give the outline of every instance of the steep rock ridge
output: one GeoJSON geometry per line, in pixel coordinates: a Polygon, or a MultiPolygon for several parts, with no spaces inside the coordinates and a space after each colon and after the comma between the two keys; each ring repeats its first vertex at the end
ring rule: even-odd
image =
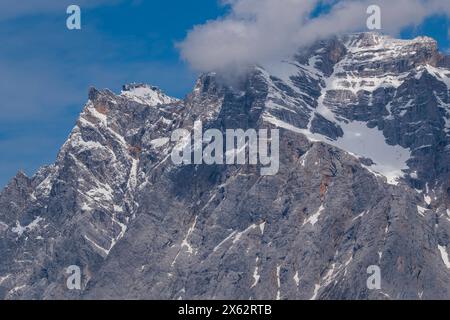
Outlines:
{"type": "Polygon", "coordinates": [[[14,298],[27,290],[28,285],[33,284],[36,288],[28,296],[26,292],[23,297],[37,297],[44,294],[38,290],[47,290],[51,286],[48,282],[58,280],[52,277],[63,277],[61,270],[52,274],[53,269],[83,262],[85,274],[89,275],[123,236],[138,204],[135,200],[141,170],[140,159],[144,147],[150,154],[155,147],[152,135],[170,129],[174,114],[170,108],[177,109],[178,100],[165,96],[159,90],[145,86],[138,86],[147,90],[146,94],[124,87],[125,94],[118,96],[109,91],[90,90],[88,101],[68,139],[61,149],[54,165],[42,169],[32,179],[19,174],[1,194],[2,207],[0,217],[3,227],[2,244],[7,252],[15,252],[13,256],[2,264],[6,272],[12,269],[16,272],[16,277],[9,276],[3,283],[11,288],[3,292],[5,298],[14,298]],[[157,94],[151,97],[153,91],[157,94]]]}
{"type": "Polygon", "coordinates": [[[198,298],[261,299],[422,299],[450,297],[449,233],[450,225],[448,164],[449,82],[448,58],[439,54],[433,39],[396,40],[375,33],[363,33],[321,41],[280,64],[252,68],[244,78],[231,86],[219,73],[201,75],[192,93],[182,101],[165,96],[158,88],[141,84],[126,85],[119,96],[107,91],[90,90],[89,99],[76,125],[53,165],[43,168],[31,179],[19,173],[0,194],[0,252],[5,258],[0,263],[0,297],[8,299],[33,298],[140,298],[193,299],[198,298]],[[192,130],[195,120],[203,120],[203,128],[280,128],[280,172],[274,176],[260,176],[258,166],[193,165],[175,166],[170,159],[170,135],[176,127],[192,130]],[[66,290],[65,268],[75,264],[82,268],[84,290],[66,290]],[[379,265],[382,272],[382,290],[368,290],[366,268],[371,265],[379,265]]]}

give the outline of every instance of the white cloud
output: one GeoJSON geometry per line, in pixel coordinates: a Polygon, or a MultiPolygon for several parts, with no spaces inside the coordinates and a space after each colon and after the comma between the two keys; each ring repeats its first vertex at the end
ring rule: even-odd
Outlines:
{"type": "Polygon", "coordinates": [[[256,63],[262,63],[283,58],[293,53],[301,46],[309,44],[317,39],[337,34],[366,30],[366,21],[368,17],[366,11],[369,5],[375,4],[381,6],[382,20],[382,32],[396,35],[403,27],[419,25],[425,18],[435,14],[443,14],[450,15],[450,0],[291,0],[223,0],[224,4],[230,6],[230,12],[225,16],[195,27],[188,34],[185,40],[178,44],[182,58],[188,61],[192,68],[199,71],[209,71],[224,70],[256,63]],[[311,17],[317,5],[332,5],[330,10],[315,17],[311,17]]]}

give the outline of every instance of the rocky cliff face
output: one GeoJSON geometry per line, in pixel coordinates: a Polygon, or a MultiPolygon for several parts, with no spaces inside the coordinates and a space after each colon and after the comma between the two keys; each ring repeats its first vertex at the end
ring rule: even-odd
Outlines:
{"type": "Polygon", "coordinates": [[[84,299],[101,298],[194,299],[415,299],[450,298],[450,181],[449,176],[450,136],[450,68],[448,57],[440,55],[433,39],[396,40],[375,33],[362,33],[323,41],[302,50],[292,59],[277,64],[253,67],[238,84],[229,85],[220,74],[211,73],[200,77],[193,91],[182,101],[168,97],[157,88],[144,85],[126,85],[119,96],[107,91],[90,90],[89,99],[76,125],[53,165],[43,168],[30,179],[20,172],[0,194],[0,297],[6,299],[84,299]],[[280,170],[275,176],[261,176],[257,165],[174,165],[169,157],[174,144],[169,137],[176,128],[192,129],[195,120],[202,120],[204,129],[280,128],[280,170]],[[77,264],[82,270],[82,290],[67,290],[65,268],[77,264]],[[380,290],[369,290],[366,285],[369,265],[379,265],[382,279],[380,290]]]}

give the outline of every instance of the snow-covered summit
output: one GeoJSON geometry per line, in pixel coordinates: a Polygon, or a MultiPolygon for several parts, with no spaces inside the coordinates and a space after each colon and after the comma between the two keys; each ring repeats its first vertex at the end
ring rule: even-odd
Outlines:
{"type": "Polygon", "coordinates": [[[292,58],[279,63],[263,66],[262,70],[269,88],[264,118],[267,122],[305,134],[312,140],[327,142],[358,156],[371,159],[374,163],[369,169],[384,175],[390,183],[394,183],[407,172],[413,172],[409,164],[417,162],[416,155],[424,146],[430,146],[434,144],[418,138],[415,142],[410,138],[421,126],[425,132],[430,129],[430,123],[446,132],[449,121],[449,114],[444,112],[448,104],[445,84],[450,83],[447,69],[439,66],[443,56],[438,52],[436,40],[426,37],[419,37],[411,40],[395,39],[387,35],[372,32],[345,35],[332,39],[321,41],[292,58]],[[426,95],[429,102],[420,107],[424,111],[419,111],[412,106],[421,104],[426,95]],[[430,78],[417,83],[424,70],[428,71],[430,78]],[[417,92],[423,90],[423,94],[420,98],[417,92]]]}
{"type": "Polygon", "coordinates": [[[158,87],[152,86],[145,84],[132,83],[124,85],[122,90],[121,95],[122,96],[129,98],[139,103],[151,106],[161,105],[175,103],[179,101],[178,99],[169,96],[162,92],[158,87]]]}
{"type": "Polygon", "coordinates": [[[437,45],[437,41],[431,37],[423,36],[419,36],[415,38],[411,39],[401,39],[395,38],[389,35],[378,32],[363,32],[359,33],[355,33],[343,35],[339,37],[340,40],[346,43],[347,46],[357,47],[361,48],[378,46],[385,49],[391,47],[404,48],[408,46],[417,45],[428,45],[432,46],[437,45]]]}

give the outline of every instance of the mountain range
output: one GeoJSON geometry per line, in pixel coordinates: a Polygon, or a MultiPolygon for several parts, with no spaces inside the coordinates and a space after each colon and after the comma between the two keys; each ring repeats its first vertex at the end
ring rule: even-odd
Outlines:
{"type": "Polygon", "coordinates": [[[87,103],[53,164],[41,168],[30,178],[20,171],[0,193],[0,299],[450,299],[450,57],[440,53],[435,40],[425,37],[408,40],[399,40],[377,33],[357,33],[321,40],[283,61],[250,67],[232,83],[221,72],[201,74],[191,94],[182,100],[167,96],[158,88],[144,84],[126,84],[120,94],[90,88],[87,103]],[[169,157],[175,145],[170,138],[173,131],[180,128],[192,130],[195,121],[202,121],[204,129],[280,129],[280,165],[278,175],[261,176],[259,165],[175,165],[169,157]],[[82,274],[82,290],[68,290],[66,268],[72,265],[80,266],[82,274]],[[375,265],[381,269],[381,289],[369,289],[367,268],[375,265]]]}

